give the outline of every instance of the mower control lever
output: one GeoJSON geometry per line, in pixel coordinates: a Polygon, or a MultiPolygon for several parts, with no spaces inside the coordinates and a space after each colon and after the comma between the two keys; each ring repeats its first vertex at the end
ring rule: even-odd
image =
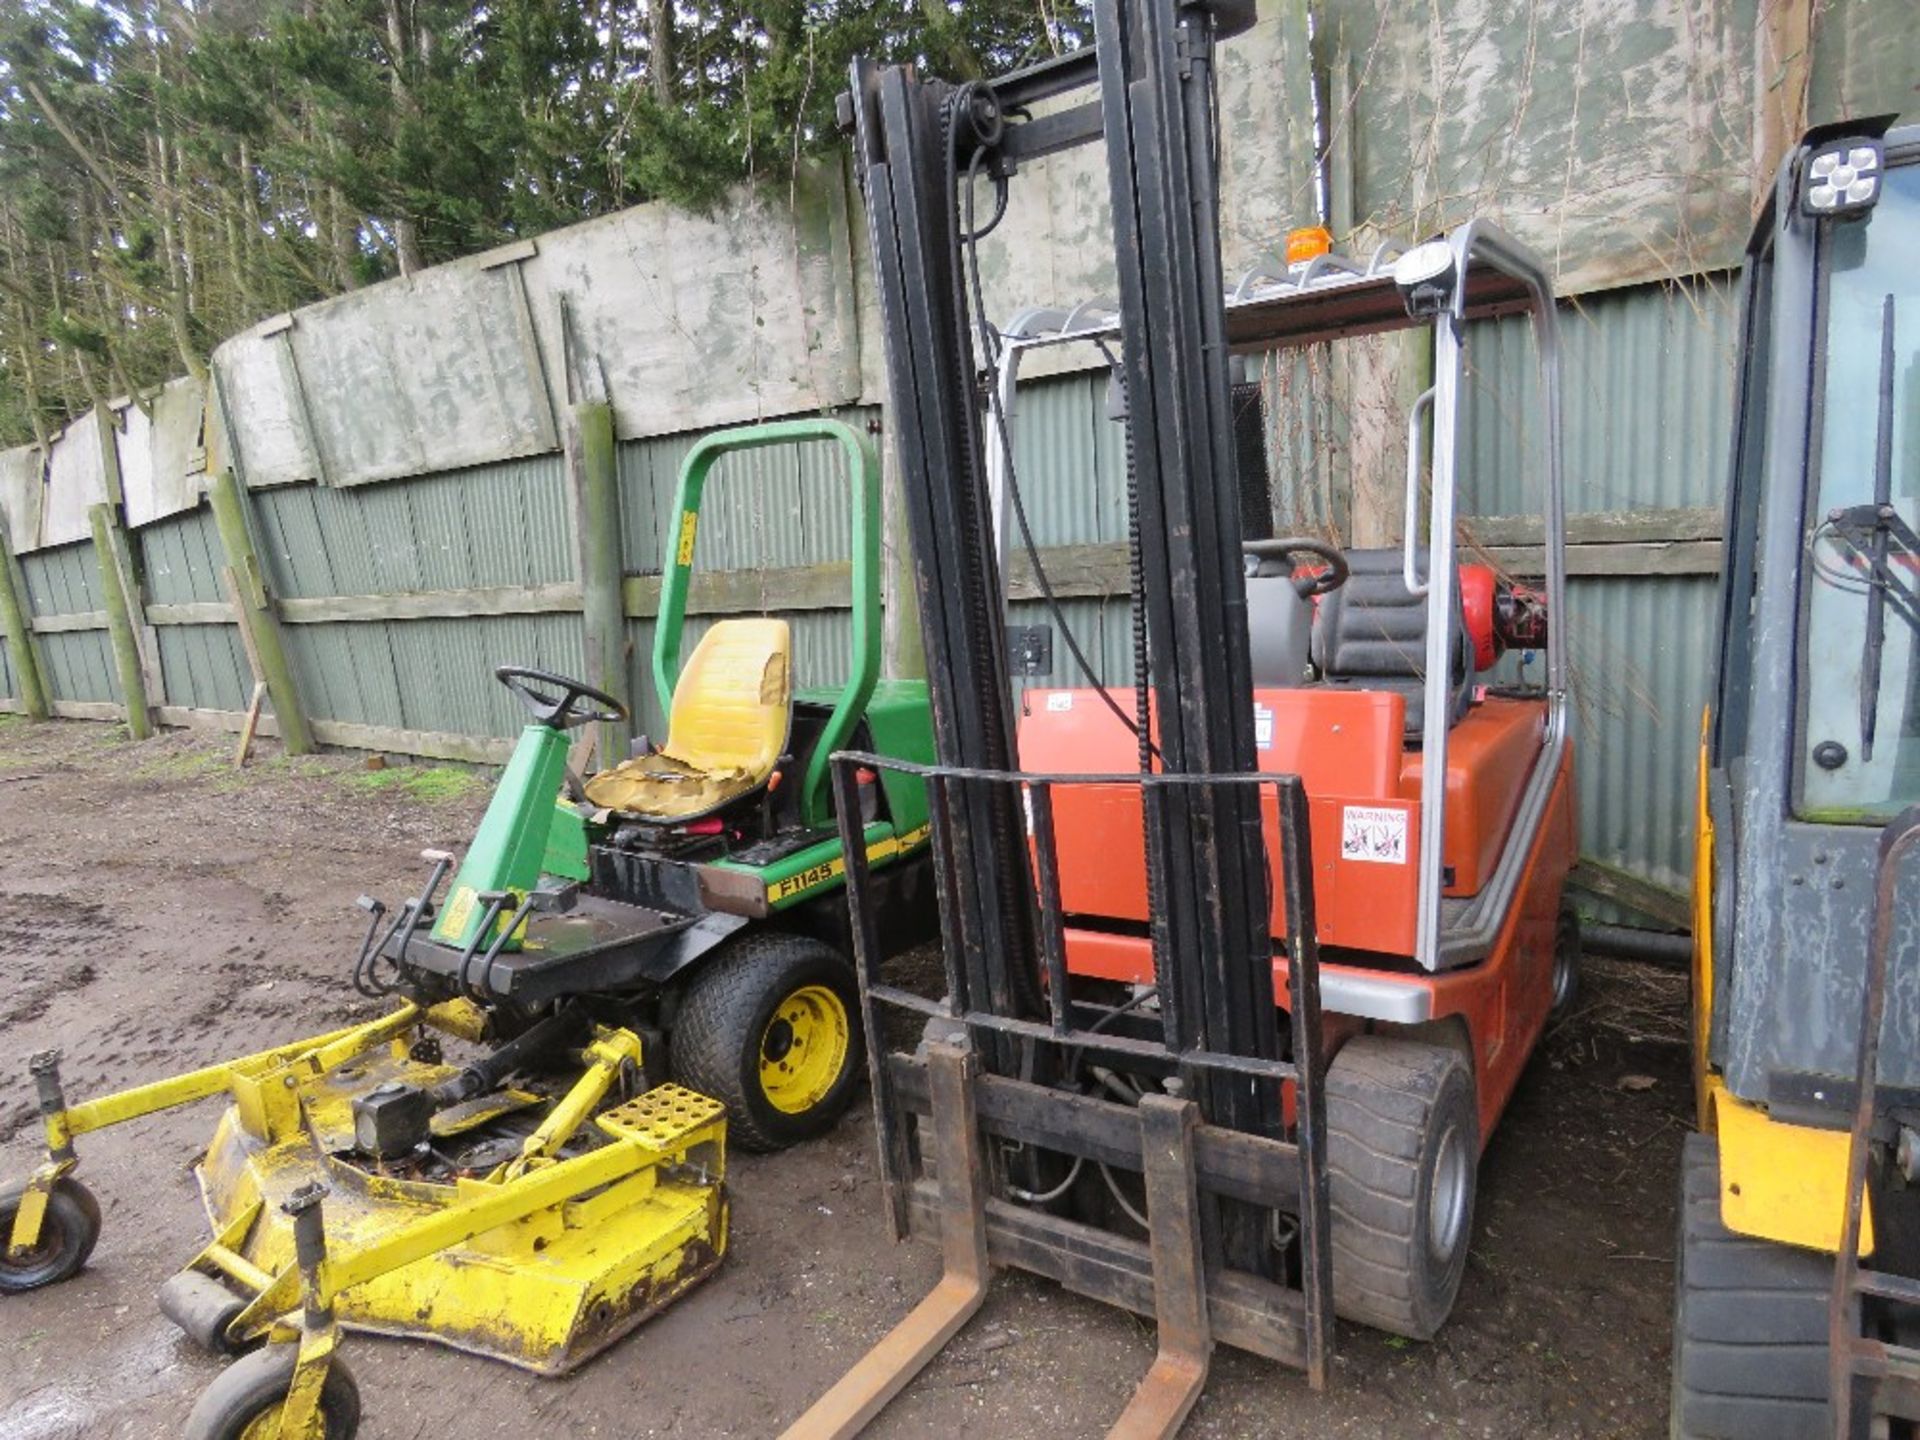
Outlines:
{"type": "Polygon", "coordinates": [[[523,666],[504,665],[496,668],[496,677],[512,691],[536,722],[558,730],[564,730],[595,722],[616,723],[628,718],[628,708],[615,697],[582,682],[548,671],[523,666]],[[562,692],[558,698],[532,686],[555,688],[562,692]],[[595,701],[599,709],[586,709],[579,706],[581,700],[595,701]]]}

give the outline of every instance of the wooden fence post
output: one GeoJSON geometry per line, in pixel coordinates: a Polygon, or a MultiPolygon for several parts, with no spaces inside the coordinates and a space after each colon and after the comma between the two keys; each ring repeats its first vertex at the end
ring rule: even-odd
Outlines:
{"type": "Polygon", "coordinates": [[[209,476],[208,494],[232,581],[228,589],[245,650],[256,671],[255,679],[267,685],[285,752],[296,755],[311,753],[315,747],[286,650],[280,625],[253,542],[245,493],[230,468],[209,476]]]}
{"type": "MultiPolygon", "coordinates": [[[[565,465],[574,518],[575,539],[582,598],[586,681],[631,707],[623,599],[624,561],[612,406],[602,402],[580,402],[568,407],[564,432],[565,465]]],[[[599,764],[606,767],[626,758],[633,729],[631,720],[599,727],[599,764]]]]}
{"type": "Polygon", "coordinates": [[[31,720],[46,720],[50,715],[49,695],[43,679],[44,668],[32,629],[29,596],[22,571],[14,552],[4,518],[0,516],[0,632],[7,641],[9,657],[18,686],[21,705],[31,720]]]}
{"type": "Polygon", "coordinates": [[[148,739],[153,733],[153,720],[147,693],[140,646],[135,627],[140,598],[128,588],[132,577],[124,573],[118,562],[115,532],[118,528],[118,518],[112,503],[100,503],[89,507],[89,518],[101,579],[101,586],[110,639],[129,731],[134,739],[148,739]]]}

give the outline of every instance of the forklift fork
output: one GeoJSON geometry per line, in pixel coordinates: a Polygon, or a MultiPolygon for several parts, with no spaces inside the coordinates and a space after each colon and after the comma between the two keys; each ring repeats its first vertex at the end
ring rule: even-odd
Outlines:
{"type": "MultiPolygon", "coordinates": [[[[949,1042],[928,1046],[927,1064],[944,1270],[932,1292],[784,1433],[783,1440],[850,1440],[879,1414],[972,1318],[984,1302],[990,1273],[986,1171],[975,1092],[980,1067],[970,1049],[949,1042]]],[[[1176,1433],[1205,1386],[1212,1345],[1201,1251],[1194,1138],[1199,1119],[1197,1105],[1167,1096],[1146,1096],[1140,1105],[1154,1297],[1160,1344],[1155,1361],[1109,1433],[1110,1440],[1161,1440],[1176,1433]]]]}
{"type": "MultiPolygon", "coordinates": [[[[897,1233],[938,1231],[945,1265],[935,1289],[784,1433],[784,1440],[848,1440],[872,1421],[980,1310],[992,1265],[1023,1269],[1157,1321],[1157,1357],[1109,1433],[1113,1440],[1160,1440],[1176,1434],[1205,1386],[1215,1339],[1301,1367],[1316,1390],[1325,1384],[1332,1340],[1317,962],[1310,890],[1311,854],[1304,790],[1290,776],[1044,776],[919,767],[869,754],[836,756],[841,813],[849,816],[856,769],[890,764],[925,777],[940,818],[956,785],[1007,785],[1022,791],[1031,818],[1050,1017],[1046,1022],[956,1006],[960,959],[947,947],[947,1002],[934,1001],[887,983],[880,976],[866,862],[849,847],[848,888],[874,1091],[882,1183],[897,1233]],[[1244,785],[1276,791],[1284,836],[1293,1058],[1278,1060],[1172,1048],[1164,1039],[1107,1030],[1119,1010],[1089,1022],[1068,996],[1052,818],[1052,788],[1060,784],[1244,785]],[[1026,1204],[997,1171],[987,1136],[1082,1163],[1138,1171],[1146,1184],[1146,1241],[1026,1204]],[[1143,1094],[1136,1106],[985,1069],[974,1044],[984,1038],[1100,1056],[1100,1062],[1168,1073],[1168,1094],[1143,1094]],[[1300,1275],[1297,1287],[1205,1257],[1203,1192],[1218,1201],[1299,1214],[1300,1275]],[[1286,1140],[1207,1123],[1190,1095],[1209,1074],[1292,1090],[1294,1138],[1286,1140]],[[966,1031],[965,1042],[931,1041],[921,1054],[885,1053],[879,1006],[900,1008],[966,1031]],[[908,1122],[915,1116],[933,1174],[914,1174],[908,1122]]],[[[935,864],[950,879],[956,850],[949,827],[935,818],[935,864]]]]}
{"type": "Polygon", "coordinates": [[[973,1086],[978,1067],[972,1051],[946,1043],[930,1045],[928,1059],[932,1093],[934,1149],[937,1164],[943,1273],[932,1292],[784,1433],[784,1440],[844,1440],[860,1432],[915,1377],[980,1308],[986,1296],[989,1270],[985,1216],[986,1189],[973,1086]]]}

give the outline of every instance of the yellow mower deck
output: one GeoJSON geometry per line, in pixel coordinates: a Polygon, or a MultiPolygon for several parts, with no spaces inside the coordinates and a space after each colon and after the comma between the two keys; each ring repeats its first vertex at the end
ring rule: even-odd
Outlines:
{"type": "MultiPolygon", "coordinates": [[[[339,1323],[351,1329],[434,1341],[549,1375],[565,1374],[709,1275],[725,1249],[727,1208],[722,1188],[723,1107],[674,1086],[662,1086],[598,1118],[605,1132],[612,1116],[647,1106],[670,1115],[671,1104],[693,1102],[685,1122],[634,1143],[642,1167],[592,1194],[568,1198],[342,1291],[334,1306],[339,1323]]],[[[313,1082],[304,1089],[302,1132],[273,1142],[250,1135],[235,1106],[223,1116],[197,1173],[213,1233],[243,1235],[238,1244],[213,1246],[190,1266],[253,1294],[294,1263],[293,1222],[281,1208],[298,1188],[320,1175],[329,1186],[324,1216],[330,1254],[364,1251],[409,1225],[435,1219],[457,1227],[468,1204],[501,1187],[476,1177],[452,1185],[385,1176],[334,1156],[352,1148],[352,1099],[385,1082],[431,1086],[454,1070],[381,1054],[313,1082]]],[[[495,1101],[435,1128],[447,1136],[513,1107],[495,1101]]]]}
{"type": "Polygon", "coordinates": [[[618,1089],[639,1072],[640,1039],[629,1030],[598,1028],[580,1055],[582,1068],[569,1087],[550,1096],[505,1088],[443,1111],[432,1120],[435,1141],[452,1141],[517,1110],[539,1118],[529,1134],[499,1133],[473,1169],[428,1178],[356,1155],[353,1101],[388,1083],[431,1088],[459,1068],[414,1058],[425,1030],[476,1039],[480,1015],[463,1001],[427,1010],[410,1002],[378,1020],[78,1105],[65,1104],[52,1056],[37,1058],[49,1158],[21,1192],[0,1243],[29,1253],[77,1163],[73,1140],[89,1132],[224,1093],[231,1099],[196,1170],[214,1237],[186,1268],[219,1284],[242,1309],[222,1312],[206,1341],[238,1348],[259,1340],[299,1342],[273,1433],[317,1440],[339,1330],[351,1329],[431,1340],[547,1374],[564,1374],[711,1274],[726,1249],[725,1109],[719,1102],[672,1084],[620,1101],[618,1089]]]}

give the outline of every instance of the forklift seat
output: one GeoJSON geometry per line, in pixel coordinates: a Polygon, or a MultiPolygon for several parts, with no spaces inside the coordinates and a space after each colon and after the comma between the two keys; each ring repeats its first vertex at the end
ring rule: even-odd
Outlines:
{"type": "MultiPolygon", "coordinates": [[[[1405,738],[1411,743],[1421,739],[1424,717],[1424,669],[1427,637],[1426,598],[1412,594],[1404,582],[1400,548],[1354,549],[1346,551],[1351,573],[1345,584],[1320,598],[1312,635],[1312,656],[1325,684],[1361,689],[1397,691],[1407,696],[1405,738]]],[[[1455,626],[1456,642],[1451,678],[1450,723],[1457,723],[1470,705],[1474,667],[1472,645],[1462,613],[1455,626]]],[[[1458,583],[1454,585],[1455,612],[1462,611],[1458,583]]]]}
{"type": "Polygon", "coordinates": [[[584,788],[590,804],[662,823],[698,819],[765,785],[787,744],[792,706],[790,625],[783,619],[760,618],[719,620],[709,628],[682,669],[674,689],[666,743],[650,753],[631,758],[594,776],[584,788]]]}

